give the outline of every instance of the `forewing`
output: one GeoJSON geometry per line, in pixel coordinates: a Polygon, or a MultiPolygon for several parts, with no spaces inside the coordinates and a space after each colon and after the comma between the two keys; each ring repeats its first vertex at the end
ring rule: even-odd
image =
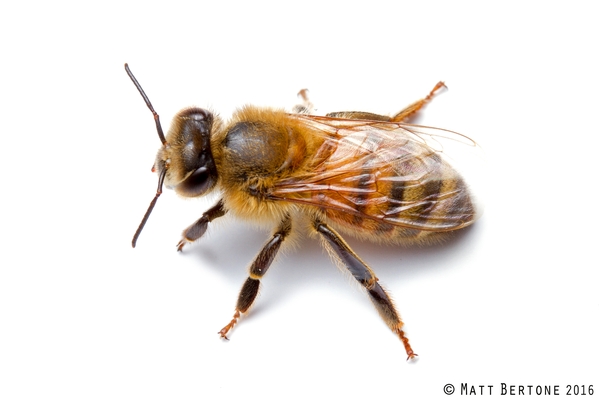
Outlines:
{"type": "Polygon", "coordinates": [[[468,189],[457,170],[450,163],[446,154],[449,147],[470,148],[478,147],[473,141],[459,134],[442,129],[391,122],[340,119],[310,116],[298,116],[315,135],[320,135],[323,141],[319,149],[306,163],[303,174],[278,181],[270,195],[271,199],[311,205],[334,212],[366,218],[409,228],[440,231],[457,229],[471,223],[474,218],[473,208],[465,205],[470,204],[468,189]]]}

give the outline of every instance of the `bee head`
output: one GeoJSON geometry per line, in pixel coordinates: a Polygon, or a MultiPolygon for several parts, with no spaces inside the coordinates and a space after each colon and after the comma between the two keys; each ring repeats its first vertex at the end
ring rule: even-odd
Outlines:
{"type": "Polygon", "coordinates": [[[214,118],[212,112],[199,108],[189,108],[181,111],[175,116],[165,141],[158,152],[154,167],[159,175],[165,174],[164,182],[167,187],[173,189],[180,195],[186,197],[195,197],[203,195],[214,187],[217,181],[217,172],[211,150],[210,141],[214,118]]]}
{"type": "Polygon", "coordinates": [[[206,110],[198,108],[190,108],[182,110],[176,115],[166,139],[163,132],[159,117],[142,88],[130,70],[126,63],[125,70],[154,116],[157,132],[162,145],[158,152],[155,163],[152,170],[158,173],[159,178],[157,191],[133,237],[132,246],[135,247],[138,238],[162,192],[163,183],[172,188],[179,194],[186,197],[196,197],[204,194],[215,186],[218,176],[210,146],[210,138],[214,120],[213,114],[206,110]]]}

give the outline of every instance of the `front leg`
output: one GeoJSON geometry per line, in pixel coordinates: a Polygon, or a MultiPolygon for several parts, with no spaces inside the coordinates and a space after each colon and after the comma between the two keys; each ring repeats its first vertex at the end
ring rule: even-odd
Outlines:
{"type": "Polygon", "coordinates": [[[324,246],[328,249],[330,253],[338,258],[346,267],[357,281],[366,288],[372,302],[375,306],[381,317],[393,332],[398,335],[404,346],[409,359],[413,359],[416,355],[412,349],[408,339],[402,329],[403,323],[392,301],[386,292],[378,283],[378,279],[374,273],[363,260],[361,260],[358,256],[335,231],[322,221],[315,219],[313,222],[313,228],[322,236],[324,246]]]}
{"type": "Polygon", "coordinates": [[[232,319],[219,333],[223,339],[227,339],[227,334],[237,322],[241,314],[246,312],[252,305],[258,293],[260,284],[260,280],[264,275],[273,261],[282,243],[291,231],[291,219],[288,214],[281,222],[270,240],[265,244],[260,252],[251,265],[249,276],[240,291],[234,315],[232,319]]]}
{"type": "Polygon", "coordinates": [[[207,229],[208,223],[219,217],[223,216],[226,212],[221,198],[218,203],[205,212],[203,214],[199,219],[183,231],[181,239],[177,246],[177,251],[182,251],[182,249],[186,243],[191,243],[203,236],[207,229]]]}

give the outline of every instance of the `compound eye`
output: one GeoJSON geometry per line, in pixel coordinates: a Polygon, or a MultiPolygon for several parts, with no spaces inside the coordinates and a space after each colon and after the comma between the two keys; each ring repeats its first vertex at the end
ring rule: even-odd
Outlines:
{"type": "Polygon", "coordinates": [[[182,195],[188,197],[195,197],[203,195],[215,185],[216,181],[216,176],[210,169],[204,166],[197,169],[176,187],[177,192],[182,195]]]}

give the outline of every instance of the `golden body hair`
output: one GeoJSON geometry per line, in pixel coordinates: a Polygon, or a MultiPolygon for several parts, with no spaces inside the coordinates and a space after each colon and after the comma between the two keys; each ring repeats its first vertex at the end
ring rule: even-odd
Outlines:
{"type": "Polygon", "coordinates": [[[414,138],[415,133],[408,126],[388,121],[369,121],[332,118],[319,118],[287,113],[281,110],[246,106],[235,113],[225,128],[213,132],[211,143],[217,170],[221,171],[216,187],[222,192],[225,208],[240,218],[263,221],[278,221],[287,213],[298,218],[317,215],[335,228],[365,240],[398,244],[427,243],[438,240],[448,232],[469,225],[476,216],[466,185],[456,171],[436,152],[414,138]]]}
{"type": "Polygon", "coordinates": [[[158,190],[132,240],[134,246],[162,190],[163,184],[185,197],[198,197],[214,191],[221,193],[220,200],[184,231],[177,250],[202,237],[210,222],[227,214],[272,227],[273,232],[250,266],[248,277],[240,291],[233,318],[219,333],[225,339],[242,314],[249,310],[258,293],[261,279],[269,268],[282,245],[302,227],[307,227],[312,236],[317,236],[338,265],[346,269],[366,291],[383,320],[402,342],[410,360],[416,356],[403,330],[403,323],[392,301],[373,271],[348,245],[336,230],[367,240],[397,244],[428,243],[438,240],[448,233],[472,224],[476,216],[469,191],[461,176],[445,159],[442,151],[435,145],[452,132],[406,124],[405,120],[415,114],[444,83],[439,82],[428,95],[391,117],[364,112],[339,112],[320,117],[305,114],[312,108],[303,89],[304,103],[295,114],[276,109],[247,106],[237,110],[227,124],[208,110],[188,107],[177,114],[167,135],[163,134],[158,115],[126,64],[125,68],[153,115],[162,145],[157,153],[153,170],[159,174],[158,190]]]}

